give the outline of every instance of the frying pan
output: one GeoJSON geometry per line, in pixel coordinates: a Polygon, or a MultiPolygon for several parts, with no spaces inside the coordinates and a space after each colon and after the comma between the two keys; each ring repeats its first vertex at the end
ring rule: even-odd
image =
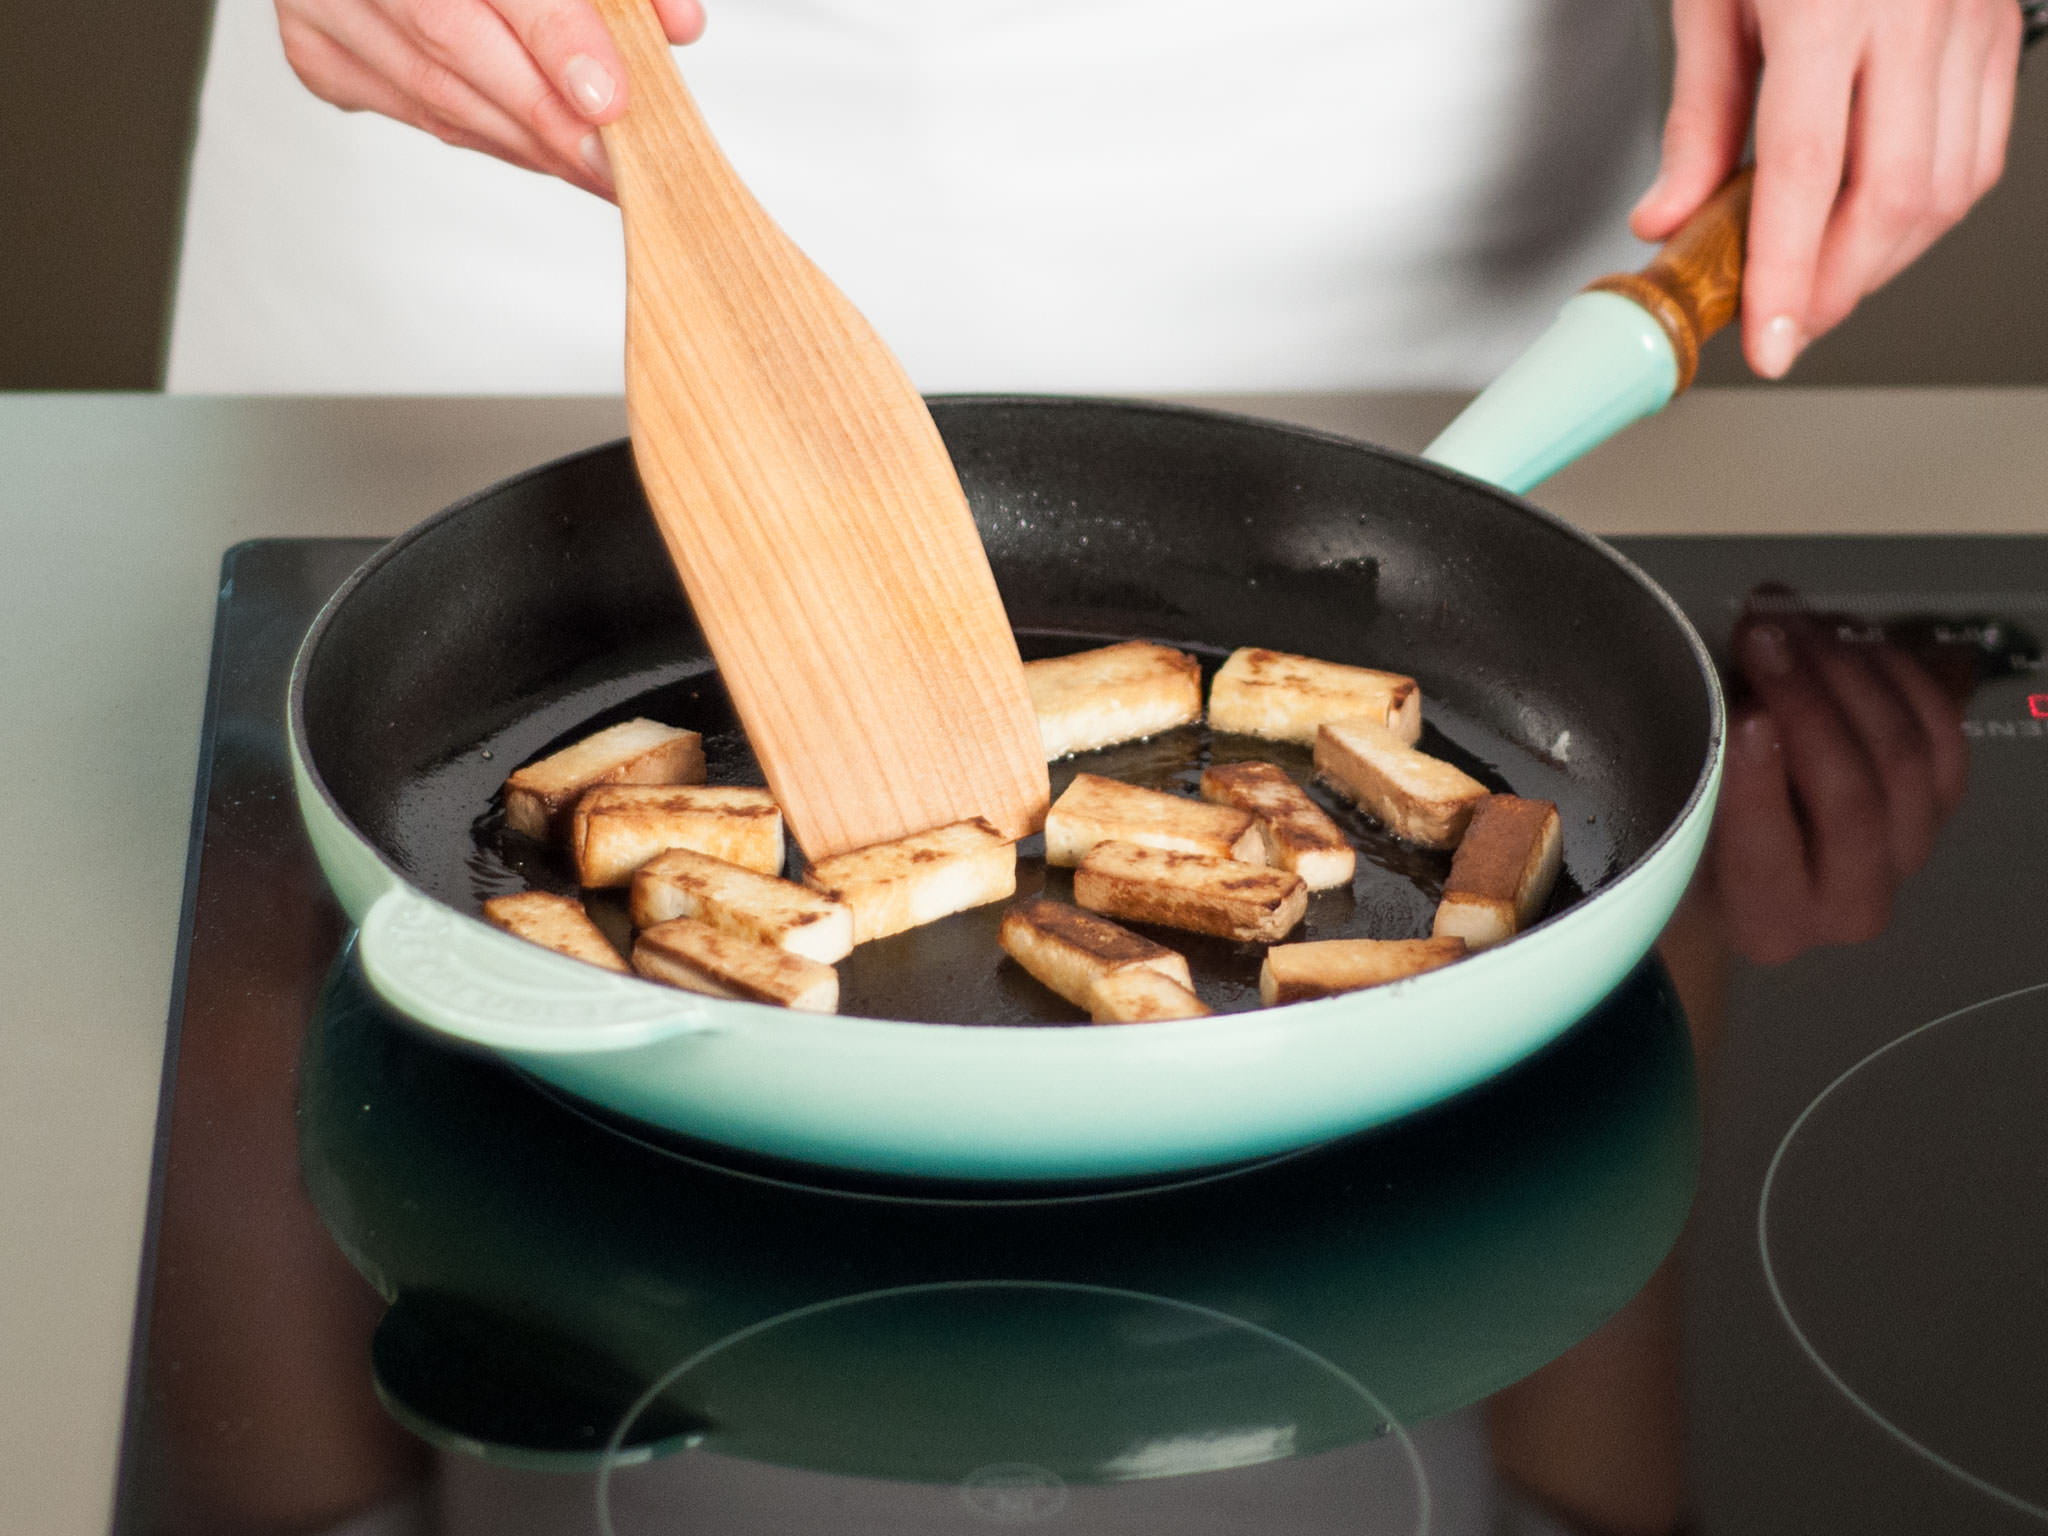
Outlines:
{"type": "MultiPolygon", "coordinates": [[[[993,949],[995,909],[863,948],[844,966],[843,1015],[816,1016],[681,993],[572,962],[493,930],[475,916],[489,893],[562,877],[499,831],[492,797],[509,769],[594,726],[642,712],[705,730],[714,778],[745,775],[745,753],[620,443],[549,464],[445,510],[383,548],[337,593],[310,630],[294,668],[289,704],[295,787],[318,859],[360,932],[363,972],[387,1004],[443,1037],[495,1052],[565,1092],[642,1122],[756,1153],[900,1175],[1012,1180],[1126,1178],[1250,1159],[1392,1120],[1479,1083],[1550,1042],[1603,998],[1654,943],[1700,857],[1719,782],[1724,718],[1706,650],[1670,600],[1616,552],[1523,501],[1446,469],[1338,437],[1208,412],[1105,400],[974,398],[933,404],[1027,655],[1128,637],[1167,641],[1213,659],[1248,643],[1408,672],[1423,686],[1428,746],[1501,786],[1559,801],[1564,823],[1563,907],[1508,944],[1394,986],[1277,1010],[1244,1012],[1257,951],[1195,945],[1216,1017],[1111,1028],[1044,1027],[1043,996],[993,949]]],[[[1366,869],[1355,889],[1319,899],[1306,935],[1421,932],[1441,871],[1353,822],[1366,869]]],[[[1141,746],[1105,770],[1183,783],[1206,754],[1274,756],[1270,744],[1199,738],[1141,746]]]]}

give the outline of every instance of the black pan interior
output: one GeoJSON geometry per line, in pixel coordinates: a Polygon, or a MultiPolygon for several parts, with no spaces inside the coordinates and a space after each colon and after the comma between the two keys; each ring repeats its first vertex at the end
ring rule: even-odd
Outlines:
{"type": "MultiPolygon", "coordinates": [[[[1714,707],[1703,659],[1663,599],[1599,546],[1503,494],[1360,443],[1209,413],[1098,401],[969,399],[934,403],[1027,657],[1130,637],[1184,645],[1211,663],[1250,643],[1411,673],[1425,689],[1426,746],[1497,787],[1557,800],[1564,815],[1566,879],[1553,911],[1607,882],[1650,849],[1695,793],[1709,755],[1714,707]]],[[[317,627],[296,685],[308,758],[335,804],[411,881],[463,910],[521,884],[573,889],[565,862],[501,829],[494,795],[509,769],[587,730],[639,712],[706,732],[714,781],[760,782],[645,507],[622,443],[554,464],[456,506],[381,552],[317,627]]],[[[842,1012],[902,1018],[1020,1023],[1071,1021],[1073,1012],[1007,963],[992,963],[998,908],[862,948],[842,966],[842,1012]]],[[[1422,933],[1448,858],[1408,849],[1320,792],[1363,848],[1355,888],[1317,896],[1301,938],[1422,933]]],[[[1265,756],[1307,778],[1305,751],[1189,730],[1055,767],[1055,792],[1076,767],[1188,790],[1210,758],[1265,756]]],[[[1258,949],[1162,934],[1190,954],[1212,1007],[1254,1006],[1258,949]]],[[[1044,871],[1026,844],[1019,889],[1063,894],[1067,875],[1044,871]]],[[[622,925],[622,903],[596,900],[600,923],[622,925]]]]}

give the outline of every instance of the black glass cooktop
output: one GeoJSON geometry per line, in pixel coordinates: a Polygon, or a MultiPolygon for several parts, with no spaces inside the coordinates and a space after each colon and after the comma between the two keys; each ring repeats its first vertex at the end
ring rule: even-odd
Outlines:
{"type": "Polygon", "coordinates": [[[124,1532],[986,1532],[2008,1532],[2048,1525],[2048,773],[2048,540],[1621,540],[1693,615],[1729,676],[1734,722],[1724,810],[1701,883],[1659,951],[1596,1012],[1522,1068],[1414,1122],[1246,1168],[1122,1190],[993,1191],[846,1180],[645,1133],[411,1031],[369,994],[299,829],[281,735],[284,677],[305,624],[373,543],[269,540],[232,551],[224,572],[117,1525],[124,1532]]]}

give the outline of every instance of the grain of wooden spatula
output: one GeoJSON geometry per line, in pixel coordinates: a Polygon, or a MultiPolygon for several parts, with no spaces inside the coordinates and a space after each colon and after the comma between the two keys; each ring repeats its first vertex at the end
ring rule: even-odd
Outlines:
{"type": "Polygon", "coordinates": [[[855,308],[767,217],[724,159],[677,74],[650,0],[596,0],[627,69],[629,106],[603,133],[624,215],[627,258],[626,393],[633,449],[642,484],[757,757],[799,843],[811,859],[979,815],[1014,837],[1041,826],[1048,799],[1047,769],[1015,642],[959,482],[927,409],[896,361],[855,308]]]}

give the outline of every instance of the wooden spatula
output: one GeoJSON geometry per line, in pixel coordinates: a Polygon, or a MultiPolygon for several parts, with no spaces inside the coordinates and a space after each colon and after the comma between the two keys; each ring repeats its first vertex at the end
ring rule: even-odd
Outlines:
{"type": "Polygon", "coordinates": [[[639,477],[753,747],[796,838],[811,859],[979,815],[1014,837],[1041,826],[1048,801],[1047,771],[1015,641],[955,472],[927,410],[897,362],[858,312],[770,220],[725,161],[677,74],[650,0],[596,0],[627,68],[629,106],[603,133],[624,215],[627,257],[626,393],[639,477]]]}

